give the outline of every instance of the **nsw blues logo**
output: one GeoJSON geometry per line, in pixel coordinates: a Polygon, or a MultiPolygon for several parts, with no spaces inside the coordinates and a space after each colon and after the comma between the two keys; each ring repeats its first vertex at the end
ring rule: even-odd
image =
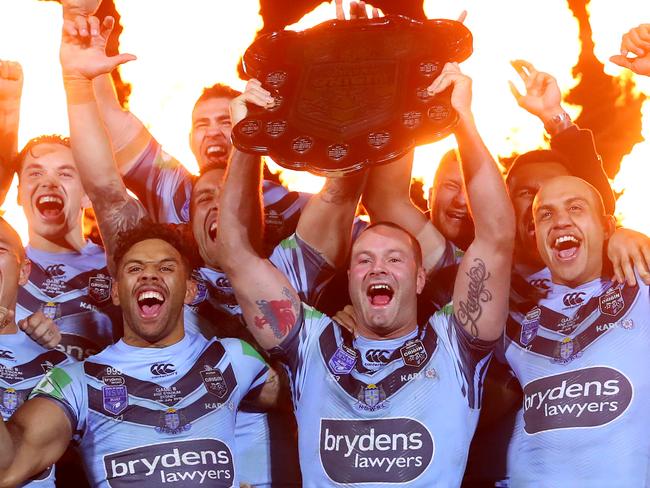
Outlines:
{"type": "Polygon", "coordinates": [[[537,335],[539,327],[539,319],[541,315],[541,310],[537,307],[528,312],[525,317],[521,325],[521,329],[520,342],[525,346],[529,345],[537,335]]]}
{"type": "Polygon", "coordinates": [[[354,368],[357,358],[356,351],[342,344],[329,359],[328,364],[329,367],[332,372],[337,375],[346,374],[350,373],[354,368]]]}
{"type": "Polygon", "coordinates": [[[102,386],[102,393],[103,407],[105,411],[113,415],[118,415],[126,409],[128,405],[128,394],[126,386],[122,385],[118,386],[102,386]]]}
{"type": "Polygon", "coordinates": [[[2,392],[1,397],[0,409],[4,415],[4,416],[8,417],[12,415],[22,402],[22,399],[19,393],[13,388],[8,388],[2,392]]]}
{"type": "Polygon", "coordinates": [[[369,384],[366,386],[361,388],[357,396],[358,401],[357,406],[359,409],[372,412],[383,408],[387,407],[386,395],[381,385],[369,384]]]}
{"type": "Polygon", "coordinates": [[[191,427],[191,425],[183,414],[181,410],[177,410],[173,408],[169,408],[160,413],[159,426],[155,428],[156,432],[161,433],[175,435],[188,431],[191,427]]]}

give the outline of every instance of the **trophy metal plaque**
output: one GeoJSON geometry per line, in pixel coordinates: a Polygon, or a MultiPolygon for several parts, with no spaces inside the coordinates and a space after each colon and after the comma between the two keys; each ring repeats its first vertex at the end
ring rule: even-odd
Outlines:
{"type": "Polygon", "coordinates": [[[399,158],[415,146],[436,141],[451,133],[459,117],[450,105],[450,90],[431,97],[426,90],[448,61],[462,62],[472,54],[472,34],[462,23],[444,19],[417,21],[401,16],[389,16],[381,18],[344,21],[329,21],[302,32],[282,31],[261,37],[248,48],[242,60],[246,74],[259,80],[275,99],[275,103],[269,110],[250,105],[248,116],[233,128],[233,144],[242,151],[271,156],[277,163],[289,169],[304,170],[323,175],[342,175],[399,158]]]}

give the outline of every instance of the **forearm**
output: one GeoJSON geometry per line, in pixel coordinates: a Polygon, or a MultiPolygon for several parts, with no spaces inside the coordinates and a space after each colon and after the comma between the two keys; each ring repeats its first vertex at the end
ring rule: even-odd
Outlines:
{"type": "Polygon", "coordinates": [[[10,467],[15,456],[15,444],[5,423],[3,420],[0,424],[0,480],[4,479],[8,469],[10,467]]]}
{"type": "Polygon", "coordinates": [[[0,102],[0,206],[3,202],[12,180],[14,172],[13,162],[18,152],[18,135],[20,106],[20,102],[17,102],[9,104],[0,102]]]}
{"type": "Polygon", "coordinates": [[[237,267],[237,263],[252,256],[259,257],[263,232],[263,218],[261,196],[262,166],[261,159],[257,156],[249,154],[233,149],[229,163],[224,186],[220,199],[219,210],[218,236],[220,255],[220,262],[222,269],[226,270],[237,267]]]}
{"type": "Polygon", "coordinates": [[[344,263],[350,246],[351,230],[360,196],[368,173],[364,171],[348,177],[328,178],[322,190],[311,198],[301,214],[297,229],[298,234],[302,240],[322,255],[327,262],[337,268],[344,263]]]}
{"type": "Polygon", "coordinates": [[[476,240],[505,242],[507,244],[514,239],[514,214],[501,173],[479,134],[471,116],[466,116],[461,118],[456,130],[456,135],[470,210],[474,221],[476,240]]]}

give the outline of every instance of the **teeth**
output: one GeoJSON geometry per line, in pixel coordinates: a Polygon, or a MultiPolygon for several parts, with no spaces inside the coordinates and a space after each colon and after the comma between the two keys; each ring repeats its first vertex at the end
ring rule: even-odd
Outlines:
{"type": "Polygon", "coordinates": [[[373,284],[375,285],[371,285],[369,288],[370,291],[385,291],[390,292],[392,291],[390,287],[388,285],[382,284],[373,284]]]}
{"type": "Polygon", "coordinates": [[[217,228],[217,223],[215,220],[210,226],[209,231],[211,232],[215,232],[217,228]]]}
{"type": "Polygon", "coordinates": [[[52,202],[53,203],[57,203],[61,205],[63,205],[63,203],[62,199],[56,196],[49,195],[45,195],[45,196],[40,197],[38,201],[39,204],[48,203],[52,202]]]}
{"type": "Polygon", "coordinates": [[[579,241],[573,236],[568,235],[566,236],[561,236],[556,239],[554,245],[556,247],[562,243],[567,242],[571,242],[579,245],[579,241]]]}
{"type": "Polygon", "coordinates": [[[147,299],[155,299],[161,302],[165,301],[162,295],[162,294],[156,291],[143,291],[145,292],[141,292],[138,296],[138,301],[141,301],[147,299]]]}
{"type": "Polygon", "coordinates": [[[209,155],[214,154],[216,153],[221,154],[225,153],[225,149],[223,147],[219,146],[209,146],[207,149],[206,153],[209,155]]]}

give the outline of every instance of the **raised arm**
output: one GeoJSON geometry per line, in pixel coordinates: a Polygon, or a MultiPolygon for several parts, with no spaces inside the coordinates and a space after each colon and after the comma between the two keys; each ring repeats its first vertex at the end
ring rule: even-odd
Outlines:
{"type": "Polygon", "coordinates": [[[50,400],[42,398],[35,398],[24,403],[7,422],[0,422],[0,487],[7,487],[20,486],[22,482],[38,474],[56,462],[66,449],[71,438],[72,428],[70,421],[61,407],[50,400]]]}
{"type": "Polygon", "coordinates": [[[107,17],[101,25],[97,18],[78,16],[74,20],[65,19],[60,55],[67,98],[72,150],[77,164],[84,188],[92,202],[109,258],[109,265],[112,270],[112,258],[118,233],[135,225],[147,214],[140,203],[128,195],[115,163],[109,137],[102,122],[93,90],[92,80],[96,77],[111,71],[120,64],[135,59],[133,55],[123,54],[109,58],[105,54],[105,43],[112,29],[114,19],[107,17]]]}
{"type": "Polygon", "coordinates": [[[21,65],[16,62],[0,60],[0,205],[3,204],[14,174],[13,162],[17,154],[20,106],[23,82],[23,74],[21,65]]]}
{"type": "Polygon", "coordinates": [[[610,61],[618,65],[626,68],[640,75],[650,76],[650,24],[642,24],[632,29],[622,36],[620,50],[620,54],[610,57],[610,61]]]}
{"type": "Polygon", "coordinates": [[[484,144],[476,128],[471,110],[471,79],[460,72],[457,63],[447,63],[442,72],[429,89],[434,95],[453,85],[451,103],[461,117],[455,132],[457,140],[468,201],[475,225],[475,238],[463,257],[456,278],[453,297],[454,313],[457,320],[473,337],[488,341],[495,340],[502,334],[508,310],[508,300],[512,255],[514,245],[515,227],[514,213],[499,169],[484,144]]]}

